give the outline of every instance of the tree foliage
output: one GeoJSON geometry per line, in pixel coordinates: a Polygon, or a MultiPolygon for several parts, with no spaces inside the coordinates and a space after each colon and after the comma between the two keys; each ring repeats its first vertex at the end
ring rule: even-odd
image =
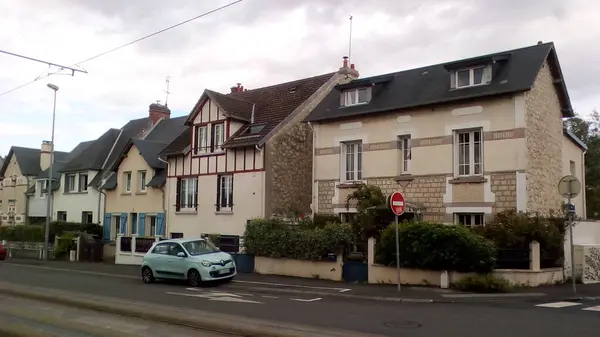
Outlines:
{"type": "Polygon", "coordinates": [[[357,215],[356,218],[352,223],[356,235],[364,239],[371,237],[379,237],[381,231],[393,221],[393,213],[387,208],[387,198],[378,186],[361,184],[355,191],[347,196],[346,201],[346,208],[350,207],[351,203],[356,202],[357,215]]]}

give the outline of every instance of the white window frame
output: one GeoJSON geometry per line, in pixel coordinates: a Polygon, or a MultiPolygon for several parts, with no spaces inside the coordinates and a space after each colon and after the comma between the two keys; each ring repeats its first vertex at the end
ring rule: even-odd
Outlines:
{"type": "Polygon", "coordinates": [[[455,72],[455,84],[456,88],[462,88],[478,86],[487,84],[484,81],[485,70],[486,66],[477,66],[476,67],[466,68],[464,69],[460,69],[455,72]],[[465,72],[468,71],[469,73],[469,83],[466,85],[460,86],[459,83],[459,73],[465,72]],[[475,70],[479,70],[477,69],[482,69],[481,83],[475,83],[475,70]]]}
{"type": "Polygon", "coordinates": [[[87,192],[88,188],[87,186],[89,181],[88,180],[88,174],[86,173],[80,173],[78,177],[78,191],[81,192],[87,192]],[[85,185],[84,183],[82,187],[82,180],[85,176],[85,185]]]}
{"type": "Polygon", "coordinates": [[[145,170],[141,170],[139,171],[138,172],[138,183],[139,191],[141,192],[145,192],[147,187],[146,188],[146,183],[147,171],[145,170]]]}
{"type": "Polygon", "coordinates": [[[402,135],[398,137],[398,146],[400,158],[399,161],[400,174],[406,174],[410,172],[411,160],[412,155],[411,136],[409,135],[402,135]]]}
{"type": "Polygon", "coordinates": [[[363,157],[363,145],[362,140],[352,141],[342,142],[341,145],[341,181],[346,182],[353,182],[362,181],[363,157]],[[350,155],[354,156],[350,158],[352,167],[350,169],[348,166],[349,161],[348,160],[350,155]]]}
{"type": "Polygon", "coordinates": [[[208,153],[209,151],[210,146],[208,142],[209,133],[208,130],[209,130],[208,125],[203,125],[197,127],[195,132],[197,133],[196,137],[197,141],[196,148],[197,146],[196,153],[208,153]]]}
{"type": "Polygon", "coordinates": [[[87,223],[92,224],[93,222],[93,211],[82,211],[81,213],[82,223],[87,223]],[[89,216],[90,221],[88,222],[84,222],[84,216],[87,217],[89,216]]]}
{"type": "Polygon", "coordinates": [[[463,225],[470,228],[484,226],[485,224],[485,213],[454,213],[454,220],[455,224],[459,225],[463,225]]]}
{"type": "Polygon", "coordinates": [[[233,210],[233,206],[232,202],[234,190],[233,181],[233,175],[219,175],[218,179],[219,197],[217,203],[219,207],[219,212],[230,212],[233,210]]]}
{"type": "Polygon", "coordinates": [[[41,180],[39,181],[40,191],[40,198],[44,198],[47,196],[47,192],[44,192],[45,189],[47,189],[48,183],[49,180],[47,179],[43,180],[41,180]]]}
{"type": "Polygon", "coordinates": [[[180,197],[179,204],[180,210],[190,210],[195,209],[197,203],[196,196],[196,191],[198,182],[198,178],[182,178],[180,184],[179,199],[180,197]]]}
{"type": "Polygon", "coordinates": [[[225,124],[226,123],[222,122],[220,123],[216,123],[212,124],[211,129],[211,144],[212,152],[222,152],[223,150],[222,145],[224,144],[225,140],[225,124]]]}
{"type": "Polygon", "coordinates": [[[78,186],[77,175],[75,174],[68,174],[65,179],[67,186],[67,192],[71,193],[79,191],[78,190],[78,186]]]}
{"type": "Polygon", "coordinates": [[[484,171],[483,164],[484,148],[483,133],[482,127],[477,129],[455,130],[454,135],[455,169],[455,176],[459,177],[476,176],[482,176],[484,171]],[[464,152],[468,155],[468,158],[461,158],[461,147],[466,147],[468,151],[464,152]],[[468,142],[461,142],[461,135],[468,135],[468,142]],[[478,133],[479,137],[479,141],[475,141],[475,137],[478,133]],[[479,160],[475,161],[476,154],[479,154],[479,160]],[[475,151],[476,145],[479,145],[479,150],[475,151]],[[461,173],[461,168],[465,168],[464,172],[461,173]]]}
{"type": "Polygon", "coordinates": [[[156,234],[156,215],[147,215],[148,223],[150,234],[151,236],[155,236],[156,234]]]}
{"type": "Polygon", "coordinates": [[[347,90],[342,92],[343,98],[343,106],[353,106],[370,103],[369,102],[368,98],[369,94],[369,91],[372,89],[368,87],[362,87],[364,88],[359,88],[347,90]],[[358,91],[362,91],[363,89],[366,93],[367,100],[363,102],[359,101],[360,96],[358,91]]]}
{"type": "Polygon", "coordinates": [[[124,177],[124,192],[127,193],[131,193],[132,176],[132,172],[125,172],[123,173],[124,177]]]}

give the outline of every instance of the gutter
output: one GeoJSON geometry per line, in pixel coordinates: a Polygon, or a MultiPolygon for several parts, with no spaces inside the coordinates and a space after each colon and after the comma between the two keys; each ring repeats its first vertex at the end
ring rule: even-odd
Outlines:
{"type": "Polygon", "coordinates": [[[311,122],[309,120],[307,123],[310,128],[312,132],[313,139],[312,154],[312,165],[311,188],[311,208],[313,215],[317,213],[317,204],[318,204],[315,200],[315,189],[316,191],[315,184],[315,170],[316,172],[315,164],[316,160],[314,151],[316,142],[316,134],[313,126],[311,122]]]}

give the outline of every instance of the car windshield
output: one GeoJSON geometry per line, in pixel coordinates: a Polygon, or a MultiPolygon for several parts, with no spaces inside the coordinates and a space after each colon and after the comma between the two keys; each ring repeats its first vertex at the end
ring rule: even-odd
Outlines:
{"type": "Polygon", "coordinates": [[[197,240],[195,241],[189,241],[182,244],[189,254],[193,256],[195,255],[199,255],[216,252],[220,250],[211,243],[207,241],[203,240],[197,240]]]}

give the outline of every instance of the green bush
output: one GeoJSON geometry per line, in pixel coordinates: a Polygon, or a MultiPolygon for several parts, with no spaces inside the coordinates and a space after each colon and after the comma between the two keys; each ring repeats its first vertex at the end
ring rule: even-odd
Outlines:
{"type": "Polygon", "coordinates": [[[259,256],[308,260],[322,260],[330,253],[341,253],[351,245],[353,236],[351,227],[349,225],[340,223],[328,223],[322,228],[314,228],[312,229],[300,226],[291,226],[282,220],[278,219],[256,219],[247,224],[244,236],[244,245],[247,252],[259,256]]]}
{"type": "Polygon", "coordinates": [[[513,288],[508,281],[502,278],[497,277],[491,274],[476,274],[478,275],[470,276],[466,277],[453,284],[453,287],[459,290],[463,291],[481,293],[503,293],[510,292],[513,288]]]}
{"type": "MultiPolygon", "coordinates": [[[[0,227],[0,240],[14,241],[19,242],[43,242],[45,234],[45,225],[18,225],[16,226],[10,226],[0,227]]],[[[66,232],[85,232],[92,235],[102,235],[102,226],[95,224],[87,224],[67,222],[52,222],[50,225],[50,242],[53,242],[56,235],[61,235],[66,232]]]]}
{"type": "MultiPolygon", "coordinates": [[[[490,272],[495,264],[495,248],[492,242],[475,233],[463,226],[447,225],[422,222],[402,222],[399,227],[400,264],[405,267],[432,270],[444,270],[464,272],[490,272]]],[[[394,225],[390,225],[383,232],[377,246],[375,259],[378,263],[386,265],[395,265],[396,261],[395,229],[394,225]]]]}

